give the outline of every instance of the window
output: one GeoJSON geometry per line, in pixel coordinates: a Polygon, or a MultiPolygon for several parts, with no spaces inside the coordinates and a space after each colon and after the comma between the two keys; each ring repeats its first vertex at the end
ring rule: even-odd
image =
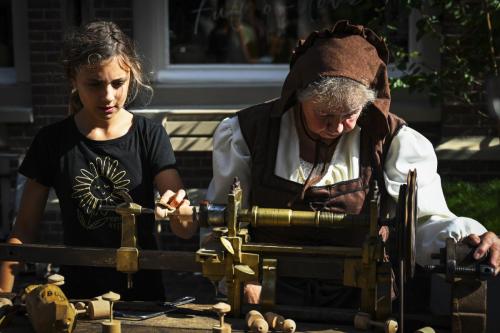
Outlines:
{"type": "Polygon", "coordinates": [[[389,23],[394,30],[387,31],[391,41],[406,48],[408,31],[408,15],[402,15],[398,5],[391,5],[385,1],[380,3],[355,0],[322,1],[318,0],[303,1],[293,0],[230,0],[194,1],[170,0],[168,4],[169,26],[169,64],[211,64],[215,63],[250,64],[287,64],[297,40],[306,38],[310,32],[330,27],[340,19],[348,19],[354,23],[362,23],[368,26],[374,26],[389,23]]]}
{"type": "Polygon", "coordinates": [[[371,2],[359,0],[209,0],[190,1],[176,0],[158,0],[143,2],[136,0],[134,9],[135,29],[134,34],[146,59],[150,60],[156,81],[172,85],[229,85],[238,84],[244,86],[261,85],[280,86],[288,71],[288,60],[297,40],[305,38],[311,31],[331,27],[338,19],[348,19],[353,23],[362,23],[389,37],[396,45],[407,48],[408,42],[408,14],[401,11],[398,2],[381,0],[371,2]],[[387,22],[393,27],[389,30],[381,30],[387,22]]]}
{"type": "MultiPolygon", "coordinates": [[[[401,48],[410,51],[419,51],[419,61],[439,66],[440,57],[438,41],[425,38],[416,41],[416,28],[420,13],[414,11],[408,12],[399,1],[377,0],[372,1],[354,0],[156,0],[146,1],[134,0],[134,37],[150,71],[154,73],[155,93],[152,104],[159,109],[166,106],[182,109],[187,105],[193,108],[238,108],[274,98],[280,94],[281,86],[288,72],[288,58],[297,39],[306,37],[310,31],[329,27],[339,19],[348,19],[353,23],[359,23],[369,27],[387,39],[392,52],[401,48]],[[232,36],[228,37],[229,29],[233,29],[232,36]],[[245,27],[238,29],[238,24],[245,27]]],[[[405,90],[395,90],[392,95],[391,110],[409,121],[439,121],[441,116],[440,107],[431,106],[425,93],[411,95],[405,90]]],[[[394,77],[399,75],[396,66],[389,64],[389,76],[394,77]]]]}
{"type": "Polygon", "coordinates": [[[0,100],[0,128],[4,123],[15,122],[31,122],[32,118],[30,78],[29,48],[28,33],[27,0],[0,0],[0,93],[2,97],[0,100]]]}
{"type": "Polygon", "coordinates": [[[12,14],[11,0],[0,0],[0,83],[11,83],[15,82],[14,55],[13,35],[12,14]]]}
{"type": "Polygon", "coordinates": [[[30,75],[29,70],[29,62],[27,10],[27,0],[0,0],[0,85],[10,85],[22,82],[29,82],[30,75]]]}

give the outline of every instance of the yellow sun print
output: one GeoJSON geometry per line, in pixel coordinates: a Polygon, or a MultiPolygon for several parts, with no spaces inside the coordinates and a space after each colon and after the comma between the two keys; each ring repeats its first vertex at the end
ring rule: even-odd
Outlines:
{"type": "MultiPolygon", "coordinates": [[[[85,218],[85,222],[79,217],[80,223],[88,229],[94,229],[104,223],[103,216],[98,217],[100,205],[115,205],[123,201],[122,197],[120,196],[119,192],[128,192],[127,185],[131,182],[126,177],[126,172],[122,170],[118,167],[118,161],[105,157],[97,157],[95,162],[90,162],[88,170],[84,169],[80,169],[80,175],[75,177],[72,197],[78,200],[79,207],[87,214],[92,216],[85,218]],[[96,226],[95,221],[100,221],[96,226]]],[[[104,211],[102,215],[108,215],[104,211]]]]}

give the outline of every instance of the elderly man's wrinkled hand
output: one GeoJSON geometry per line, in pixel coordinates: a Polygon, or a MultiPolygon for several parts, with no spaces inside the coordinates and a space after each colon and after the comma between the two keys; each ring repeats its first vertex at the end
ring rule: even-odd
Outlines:
{"type": "Polygon", "coordinates": [[[477,247],[473,255],[476,260],[479,260],[485,256],[489,253],[490,256],[488,264],[489,264],[495,268],[495,276],[500,272],[500,240],[495,233],[491,232],[487,232],[481,235],[472,234],[468,236],[465,240],[470,244],[477,247]]]}

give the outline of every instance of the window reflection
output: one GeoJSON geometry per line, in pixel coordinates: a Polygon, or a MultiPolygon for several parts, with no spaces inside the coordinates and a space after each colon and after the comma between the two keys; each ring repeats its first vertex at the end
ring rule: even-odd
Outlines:
{"type": "Polygon", "coordinates": [[[353,23],[359,23],[376,29],[379,33],[387,35],[395,45],[406,47],[408,28],[407,14],[402,15],[396,0],[392,6],[391,1],[335,0],[204,0],[195,1],[169,0],[169,27],[170,63],[176,64],[197,63],[267,64],[274,63],[288,63],[291,52],[299,38],[304,38],[312,31],[331,27],[338,19],[348,19],[353,23]],[[386,30],[389,23],[392,29],[386,30]]]}

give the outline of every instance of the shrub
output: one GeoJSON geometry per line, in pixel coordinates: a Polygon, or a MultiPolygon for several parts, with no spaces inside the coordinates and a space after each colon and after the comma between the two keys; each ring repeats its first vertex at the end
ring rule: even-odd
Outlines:
{"type": "Polygon", "coordinates": [[[476,183],[460,181],[452,182],[443,182],[443,189],[447,200],[448,206],[452,212],[459,216],[464,216],[476,219],[484,225],[489,230],[500,234],[500,179],[496,179],[491,181],[482,183],[476,183]]]}

